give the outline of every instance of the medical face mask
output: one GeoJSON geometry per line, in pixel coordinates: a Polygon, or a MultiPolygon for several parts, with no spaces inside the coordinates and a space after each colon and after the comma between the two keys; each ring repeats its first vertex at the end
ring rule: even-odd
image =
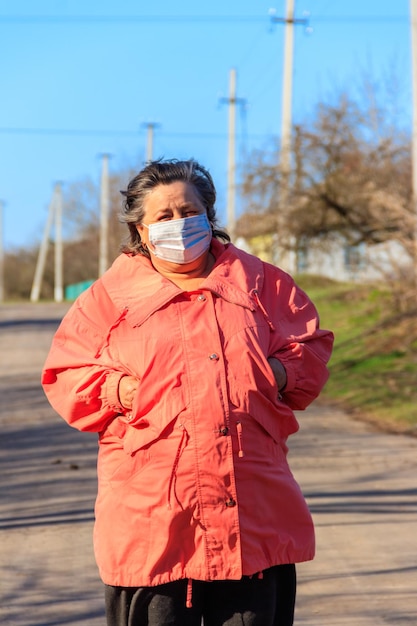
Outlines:
{"type": "Polygon", "coordinates": [[[166,261],[178,264],[184,264],[192,262],[204,254],[209,248],[212,237],[212,231],[206,213],[191,217],[154,223],[149,225],[143,224],[149,230],[149,241],[154,248],[149,247],[150,252],[157,257],[166,261]]]}

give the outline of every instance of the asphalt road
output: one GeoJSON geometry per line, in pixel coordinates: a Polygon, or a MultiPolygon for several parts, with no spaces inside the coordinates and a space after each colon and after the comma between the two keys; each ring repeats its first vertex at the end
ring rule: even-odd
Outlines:
{"type": "MultiPolygon", "coordinates": [[[[95,435],[80,433],[68,427],[49,406],[39,385],[40,372],[52,336],[67,305],[0,305],[0,428],[0,623],[9,626],[104,626],[102,586],[98,576],[92,551],[93,510],[96,487],[95,465],[97,444],[95,435]]],[[[317,531],[317,555],[315,561],[298,566],[298,597],[295,625],[300,626],[354,626],[417,625],[417,438],[381,433],[337,410],[316,404],[299,416],[301,431],[290,440],[290,463],[312,509],[317,531]]]]}

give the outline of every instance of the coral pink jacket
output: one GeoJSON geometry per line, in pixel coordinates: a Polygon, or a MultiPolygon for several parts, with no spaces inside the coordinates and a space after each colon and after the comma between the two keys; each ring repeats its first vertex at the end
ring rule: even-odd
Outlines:
{"type": "Polygon", "coordinates": [[[292,409],[304,409],[319,393],[328,377],[326,366],[334,339],[331,332],[320,329],[315,306],[286,273],[232,246],[212,241],[216,264],[198,291],[185,292],[154,270],[147,257],[121,255],[105,275],[75,302],[56,333],[43,373],[43,387],[53,407],[72,427],[99,433],[98,486],[94,540],[96,558],[103,581],[109,585],[132,586],[155,585],[184,578],[201,580],[238,579],[275,565],[312,559],[314,554],[314,530],[308,507],[286,461],[287,438],[299,428],[292,409]],[[117,390],[122,375],[135,375],[141,382],[132,412],[126,412],[120,405],[117,390]],[[268,356],[276,356],[286,368],[288,382],[281,397],[267,360],[268,356]]]}

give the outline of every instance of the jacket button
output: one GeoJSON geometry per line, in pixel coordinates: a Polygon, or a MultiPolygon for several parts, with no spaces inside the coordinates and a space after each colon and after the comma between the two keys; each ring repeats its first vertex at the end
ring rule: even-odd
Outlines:
{"type": "Polygon", "coordinates": [[[202,302],[206,301],[206,296],[204,294],[200,294],[198,297],[198,299],[201,303],[202,302]]]}
{"type": "Polygon", "coordinates": [[[229,430],[228,427],[223,427],[225,428],[220,429],[220,434],[224,436],[228,435],[229,430]]]}
{"type": "Polygon", "coordinates": [[[226,502],[226,506],[228,507],[232,507],[236,506],[236,501],[232,498],[231,498],[227,501],[226,502]]]}
{"type": "Polygon", "coordinates": [[[218,354],[214,353],[213,353],[209,355],[209,359],[215,361],[219,360],[219,358],[218,354]]]}

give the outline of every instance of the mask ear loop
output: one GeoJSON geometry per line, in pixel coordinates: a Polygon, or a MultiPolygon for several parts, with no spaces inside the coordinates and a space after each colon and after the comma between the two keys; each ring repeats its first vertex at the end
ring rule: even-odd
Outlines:
{"type": "Polygon", "coordinates": [[[150,252],[146,243],[141,238],[138,244],[138,252],[144,256],[146,256],[148,259],[150,256],[150,252]]]}
{"type": "MultiPolygon", "coordinates": [[[[149,250],[147,245],[142,239],[139,232],[138,231],[139,238],[140,236],[139,248],[142,252],[147,258],[150,258],[150,250],[149,250]]],[[[144,226],[149,229],[149,226],[143,223],[140,224],[143,226],[144,226]]]]}

